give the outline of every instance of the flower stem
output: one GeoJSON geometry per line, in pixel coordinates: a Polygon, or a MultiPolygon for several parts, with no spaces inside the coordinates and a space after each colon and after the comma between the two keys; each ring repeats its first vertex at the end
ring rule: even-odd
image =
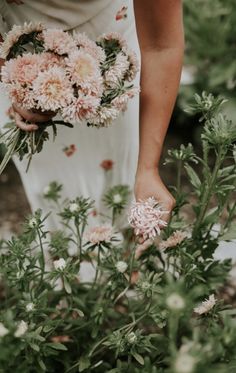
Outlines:
{"type": "Polygon", "coordinates": [[[15,132],[13,139],[12,137],[12,142],[10,146],[9,146],[7,151],[0,165],[0,175],[1,175],[11,158],[15,151],[19,138],[20,133],[20,129],[17,129],[15,132]]]}

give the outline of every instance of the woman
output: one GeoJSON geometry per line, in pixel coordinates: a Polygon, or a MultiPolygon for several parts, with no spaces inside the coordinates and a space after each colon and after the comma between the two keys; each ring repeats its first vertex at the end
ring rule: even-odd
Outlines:
{"type": "MultiPolygon", "coordinates": [[[[65,194],[70,198],[79,195],[89,196],[95,199],[98,211],[102,211],[101,198],[109,175],[101,168],[108,164],[114,164],[109,181],[110,185],[121,184],[127,184],[134,188],[136,199],[144,199],[152,195],[162,203],[166,210],[171,211],[174,205],[174,199],[161,180],[158,170],[162,147],[177,94],[181,72],[184,44],[181,0],[133,0],[72,0],[56,2],[55,0],[44,1],[34,0],[3,0],[0,6],[1,14],[5,22],[1,27],[7,31],[14,24],[20,24],[26,21],[41,21],[50,27],[60,27],[67,30],[85,31],[90,37],[95,38],[102,33],[114,31],[121,32],[132,48],[138,50],[138,44],[136,39],[135,20],[141,55],[141,84],[139,154],[138,150],[138,99],[132,101],[124,116],[118,119],[111,128],[99,130],[80,126],[74,130],[60,129],[56,143],[46,144],[44,151],[34,158],[29,172],[25,174],[25,164],[15,159],[15,163],[20,173],[28,197],[33,209],[40,207],[45,208],[42,193],[44,187],[52,180],[56,180],[65,185],[65,194]],[[66,149],[73,149],[72,154],[69,160],[66,156],[66,149]],[[113,161],[106,164],[107,159],[113,161]]],[[[25,130],[34,130],[38,127],[34,124],[25,126],[24,119],[35,123],[45,119],[45,115],[38,115],[28,112],[22,108],[14,107],[15,124],[25,130]]]]}

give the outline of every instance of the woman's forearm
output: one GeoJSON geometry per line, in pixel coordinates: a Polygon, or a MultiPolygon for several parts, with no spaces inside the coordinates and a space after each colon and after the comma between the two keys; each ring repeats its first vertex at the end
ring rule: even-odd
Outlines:
{"type": "Polygon", "coordinates": [[[151,0],[144,2],[141,0],[134,0],[134,4],[138,37],[141,51],[141,80],[140,125],[140,145],[138,167],[138,171],[149,169],[157,169],[161,153],[164,140],[178,91],[182,65],[184,46],[184,37],[182,21],[182,5],[180,0],[151,0]]]}
{"type": "Polygon", "coordinates": [[[168,126],[175,102],[178,90],[182,64],[182,48],[177,47],[170,49],[143,51],[142,56],[141,87],[140,108],[140,147],[139,154],[138,169],[147,168],[157,168],[160,158],[163,144],[168,126]]]}

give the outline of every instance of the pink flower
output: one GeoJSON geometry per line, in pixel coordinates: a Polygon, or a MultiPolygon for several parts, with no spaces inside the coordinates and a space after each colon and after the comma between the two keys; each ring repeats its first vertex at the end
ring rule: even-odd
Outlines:
{"type": "Polygon", "coordinates": [[[63,69],[58,67],[53,67],[44,72],[40,72],[38,76],[33,83],[33,92],[38,102],[38,108],[46,111],[48,110],[55,111],[64,107],[66,107],[72,102],[73,96],[73,90],[71,85],[63,69]]]}
{"type": "Polygon", "coordinates": [[[118,96],[112,101],[112,105],[114,105],[114,107],[120,111],[122,111],[124,112],[127,108],[128,101],[140,92],[139,88],[131,88],[124,93],[118,96]]]}
{"type": "Polygon", "coordinates": [[[43,25],[40,23],[32,24],[34,23],[24,23],[22,26],[14,25],[12,29],[8,32],[4,41],[1,45],[0,52],[0,57],[4,59],[6,59],[11,49],[21,36],[25,34],[29,34],[36,31],[37,32],[41,32],[43,29],[43,25]]]}
{"type": "Polygon", "coordinates": [[[79,33],[75,32],[73,35],[75,41],[77,46],[81,48],[85,52],[89,54],[95,59],[99,61],[100,63],[105,61],[106,57],[104,50],[93,41],[87,37],[88,36],[84,33],[79,33]]]}
{"type": "Polygon", "coordinates": [[[130,81],[134,80],[136,76],[140,69],[140,64],[137,56],[136,53],[128,48],[127,48],[123,51],[127,54],[129,63],[130,64],[129,67],[127,74],[127,78],[129,82],[130,81]]]}
{"type": "Polygon", "coordinates": [[[133,203],[133,204],[130,210],[128,219],[130,224],[134,229],[135,234],[141,236],[145,239],[154,238],[160,234],[160,230],[168,224],[161,218],[168,212],[163,210],[156,200],[152,197],[151,197],[144,201],[141,200],[137,202],[133,203]]]}
{"type": "Polygon", "coordinates": [[[65,121],[70,122],[74,122],[84,120],[89,120],[95,116],[100,103],[100,99],[96,98],[97,97],[81,95],[76,99],[74,99],[70,105],[62,109],[62,115],[65,121]]]}
{"type": "Polygon", "coordinates": [[[100,127],[107,127],[112,124],[113,121],[118,117],[119,113],[119,112],[115,107],[109,106],[100,106],[97,111],[97,112],[96,116],[89,121],[90,124],[99,128],[100,127]]]}
{"type": "Polygon", "coordinates": [[[121,48],[127,48],[128,46],[126,41],[121,34],[120,34],[116,32],[110,32],[112,33],[103,34],[99,39],[99,41],[104,40],[102,39],[110,41],[112,40],[116,40],[119,44],[121,48]]]}
{"type": "Polygon", "coordinates": [[[112,170],[114,163],[115,162],[109,159],[105,159],[107,160],[103,160],[100,165],[100,167],[104,169],[106,171],[112,170]]]}
{"type": "Polygon", "coordinates": [[[127,13],[128,7],[126,6],[124,6],[117,12],[116,17],[116,21],[117,21],[127,18],[127,13]]]}
{"type": "Polygon", "coordinates": [[[159,246],[161,248],[159,249],[164,249],[177,246],[179,244],[187,237],[187,233],[182,231],[178,231],[180,230],[176,231],[165,241],[162,241],[159,246]]]}
{"type": "Polygon", "coordinates": [[[95,245],[95,244],[99,244],[103,242],[110,242],[112,237],[113,231],[112,227],[108,225],[104,225],[102,226],[97,226],[90,229],[87,233],[86,237],[89,242],[95,245]]]}
{"type": "Polygon", "coordinates": [[[59,29],[48,29],[43,31],[43,35],[44,45],[45,50],[52,51],[60,55],[67,54],[77,48],[75,42],[70,34],[59,29]]]}
{"type": "Polygon", "coordinates": [[[37,76],[40,70],[40,56],[35,54],[28,53],[6,62],[2,69],[2,81],[5,83],[13,82],[18,84],[27,85],[32,84],[33,81],[37,76]]]}
{"type": "Polygon", "coordinates": [[[123,54],[123,52],[121,52],[117,54],[117,55],[115,63],[106,71],[104,77],[105,77],[105,81],[108,86],[115,87],[119,82],[119,81],[123,79],[127,72],[129,68],[129,62],[127,58],[128,57],[123,54]]]}
{"type": "Polygon", "coordinates": [[[61,67],[65,67],[65,65],[64,58],[54,53],[48,52],[44,52],[40,54],[40,70],[43,71],[55,66],[61,67]]]}
{"type": "Polygon", "coordinates": [[[24,101],[25,97],[27,93],[27,90],[20,85],[15,84],[9,85],[11,86],[6,87],[8,91],[10,97],[12,101],[12,103],[17,104],[18,104],[22,105],[24,101]]]}
{"type": "Polygon", "coordinates": [[[99,68],[98,61],[89,54],[81,50],[72,52],[66,60],[66,65],[67,63],[66,69],[69,75],[70,75],[71,81],[79,86],[85,84],[96,81],[96,79],[101,79],[101,74],[99,68]]]}

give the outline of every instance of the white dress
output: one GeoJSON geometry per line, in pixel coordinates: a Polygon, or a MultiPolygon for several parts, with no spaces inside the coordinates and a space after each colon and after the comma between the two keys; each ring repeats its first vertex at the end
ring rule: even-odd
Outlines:
{"type": "MultiPolygon", "coordinates": [[[[139,107],[138,96],[129,103],[128,110],[116,120],[110,128],[89,128],[83,124],[75,126],[74,129],[60,128],[55,142],[49,141],[45,144],[42,152],[34,156],[28,173],[25,172],[26,162],[15,158],[14,161],[19,172],[32,210],[40,208],[47,212],[49,208],[43,197],[43,189],[52,181],[56,181],[64,185],[64,196],[72,199],[80,195],[93,198],[98,212],[102,211],[102,196],[106,187],[121,184],[126,184],[133,188],[138,152],[138,119],[139,107]],[[112,170],[106,172],[100,165],[105,160],[114,161],[112,170]]],[[[25,0],[23,5],[9,4],[4,0],[0,1],[0,12],[2,19],[0,33],[11,28],[13,24],[20,24],[31,21],[41,21],[51,27],[60,27],[65,30],[74,30],[86,32],[88,36],[94,39],[102,33],[114,31],[121,33],[126,39],[131,47],[139,53],[133,10],[132,0],[45,0],[25,0]],[[127,17],[116,21],[116,14],[124,6],[128,7],[127,17]]],[[[5,113],[10,104],[1,88],[0,95],[0,127],[8,120],[5,113]]],[[[49,228],[53,229],[57,227],[57,217],[50,215],[49,228]]],[[[136,85],[140,84],[137,77],[136,85]]]]}

